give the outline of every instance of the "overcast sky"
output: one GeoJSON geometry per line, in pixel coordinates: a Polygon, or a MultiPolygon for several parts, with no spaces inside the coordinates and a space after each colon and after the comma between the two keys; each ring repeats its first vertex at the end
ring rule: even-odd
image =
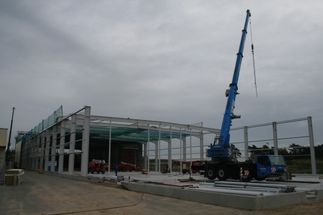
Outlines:
{"type": "Polygon", "coordinates": [[[75,111],[85,105],[91,106],[93,114],[112,116],[150,119],[186,123],[202,122],[209,127],[220,127],[226,102],[224,92],[231,80],[245,16],[246,8],[251,10],[259,95],[255,97],[249,35],[247,37],[239,84],[239,94],[236,104],[236,111],[243,118],[234,121],[233,127],[250,124],[313,116],[316,144],[322,144],[323,118],[323,70],[323,1],[310,1],[281,0],[273,1],[202,1],[148,0],[72,1],[68,0],[54,1],[22,1],[0,0],[0,127],[10,127],[11,107],[16,106],[13,136],[19,130],[29,130],[53,112],[58,106],[63,105],[65,114],[75,111]]]}

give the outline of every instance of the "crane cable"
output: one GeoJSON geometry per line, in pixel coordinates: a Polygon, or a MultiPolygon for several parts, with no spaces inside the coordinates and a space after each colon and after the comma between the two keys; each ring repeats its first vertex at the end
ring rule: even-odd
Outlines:
{"type": "Polygon", "coordinates": [[[253,67],[254,81],[256,96],[257,98],[258,96],[257,84],[256,75],[255,61],[254,52],[254,48],[253,39],[252,32],[251,19],[249,20],[250,24],[250,30],[251,46],[251,50],[253,63],[253,67]]]}

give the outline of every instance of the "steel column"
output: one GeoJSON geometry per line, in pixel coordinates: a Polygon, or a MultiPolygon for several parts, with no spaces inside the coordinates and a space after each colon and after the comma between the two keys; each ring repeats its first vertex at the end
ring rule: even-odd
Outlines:
{"type": "Polygon", "coordinates": [[[53,127],[52,132],[52,142],[51,157],[51,163],[50,168],[51,172],[55,172],[56,155],[56,151],[57,137],[56,127],[53,127]]]}
{"type": "Polygon", "coordinates": [[[187,147],[186,149],[186,136],[184,136],[183,138],[182,136],[183,146],[183,161],[186,161],[187,157],[186,156],[187,147]]]}
{"type": "Polygon", "coordinates": [[[161,172],[161,166],[160,151],[161,137],[161,125],[159,125],[158,138],[158,172],[161,172]]]}
{"type": "Polygon", "coordinates": [[[182,132],[180,128],[180,135],[179,139],[180,143],[180,148],[179,146],[180,150],[180,174],[182,174],[182,143],[183,139],[182,136],[182,132]]]}
{"type": "Polygon", "coordinates": [[[68,168],[68,172],[69,174],[73,174],[74,173],[74,169],[75,153],[75,148],[76,130],[76,115],[73,115],[71,119],[72,123],[71,122],[70,134],[69,151],[68,168]]]}
{"type": "Polygon", "coordinates": [[[190,146],[190,161],[192,161],[192,136],[191,132],[192,132],[190,128],[190,139],[189,137],[190,144],[189,142],[190,146]]]}
{"type": "Polygon", "coordinates": [[[58,173],[63,173],[64,169],[64,152],[65,138],[65,134],[64,121],[62,121],[62,123],[60,125],[60,135],[59,152],[59,156],[58,169],[58,173]]]}
{"type": "Polygon", "coordinates": [[[312,121],[312,117],[310,116],[308,117],[307,118],[308,126],[309,142],[310,147],[311,163],[312,175],[316,175],[317,174],[316,163],[315,151],[314,140],[313,126],[312,121]]]}
{"type": "Polygon", "coordinates": [[[171,174],[172,171],[172,129],[170,125],[170,137],[168,143],[168,169],[171,174]]]}
{"type": "Polygon", "coordinates": [[[244,126],[244,159],[247,160],[249,156],[248,151],[249,153],[248,149],[249,151],[248,146],[248,126],[244,126]]]}
{"type": "Polygon", "coordinates": [[[37,155],[36,166],[36,170],[39,170],[40,166],[40,155],[41,157],[40,151],[41,141],[41,137],[39,133],[37,136],[37,155]]]}
{"type": "Polygon", "coordinates": [[[42,134],[40,136],[41,145],[40,154],[40,171],[43,171],[45,169],[44,166],[44,154],[46,141],[45,140],[45,136],[46,135],[42,134]]]}
{"type": "Polygon", "coordinates": [[[50,135],[48,130],[46,133],[46,138],[45,153],[45,159],[44,170],[47,171],[48,171],[49,159],[49,151],[50,139],[50,135]]]}
{"type": "Polygon", "coordinates": [[[82,176],[86,176],[88,173],[89,154],[90,130],[90,125],[91,107],[89,106],[85,106],[84,111],[84,116],[85,116],[84,120],[82,136],[82,146],[81,165],[81,174],[82,176]]]}
{"type": "Polygon", "coordinates": [[[148,124],[147,139],[147,173],[149,173],[150,169],[150,156],[149,158],[150,154],[149,152],[150,148],[149,150],[150,135],[150,131],[149,126],[148,124]]]}
{"type": "Polygon", "coordinates": [[[201,161],[204,160],[204,137],[203,132],[201,132],[200,139],[200,159],[201,161]]]}
{"type": "Polygon", "coordinates": [[[110,174],[111,170],[111,128],[112,130],[111,125],[111,121],[110,119],[109,132],[109,139],[108,154],[108,171],[110,174]]]}
{"type": "Polygon", "coordinates": [[[278,155],[278,142],[277,127],[277,122],[272,122],[273,132],[273,137],[274,151],[274,155],[278,155]]]}
{"type": "Polygon", "coordinates": [[[155,172],[159,171],[158,170],[158,142],[153,142],[155,145],[155,172]]]}
{"type": "Polygon", "coordinates": [[[145,142],[143,143],[144,151],[144,169],[147,170],[147,142],[145,142]]]}

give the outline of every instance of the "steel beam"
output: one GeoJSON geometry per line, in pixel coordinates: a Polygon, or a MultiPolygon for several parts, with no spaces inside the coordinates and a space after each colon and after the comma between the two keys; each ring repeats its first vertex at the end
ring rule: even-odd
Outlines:
{"type": "Polygon", "coordinates": [[[206,131],[209,133],[214,133],[219,134],[221,130],[217,129],[200,126],[185,124],[176,123],[161,121],[150,120],[136,119],[126,118],[114,117],[102,116],[92,115],[91,118],[91,124],[96,122],[100,122],[104,121],[109,122],[110,120],[113,122],[119,122],[120,124],[125,123],[133,124],[133,126],[140,128],[144,128],[148,124],[152,126],[159,126],[168,128],[172,126],[174,131],[177,128],[185,129],[188,131],[191,129],[195,131],[206,131]]]}

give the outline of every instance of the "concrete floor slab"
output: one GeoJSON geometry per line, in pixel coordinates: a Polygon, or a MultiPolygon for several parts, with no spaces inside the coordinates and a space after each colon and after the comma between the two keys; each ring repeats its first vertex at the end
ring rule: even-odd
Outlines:
{"type": "Polygon", "coordinates": [[[96,215],[109,214],[115,215],[119,214],[146,215],[150,214],[159,215],[165,214],[169,215],[198,214],[208,215],[211,214],[234,215],[249,215],[260,214],[269,215],[273,214],[278,215],[291,215],[320,214],[323,210],[323,201],[303,204],[298,204],[276,209],[272,209],[251,211],[218,206],[196,202],[148,194],[133,192],[111,187],[111,183],[96,183],[90,182],[86,177],[74,178],[68,177],[64,178],[59,174],[41,174],[34,172],[26,172],[23,183],[18,186],[0,186],[0,215],[23,214],[77,214],[96,215]]]}
{"type": "Polygon", "coordinates": [[[155,184],[140,182],[129,182],[125,181],[121,183],[126,189],[139,192],[147,193],[164,196],[186,200],[209,204],[213,204],[219,206],[231,207],[235,208],[252,210],[259,209],[268,209],[277,208],[289,205],[305,202],[306,196],[306,192],[279,193],[268,195],[259,195],[252,193],[229,193],[219,190],[209,190],[194,188],[185,188],[174,186],[155,184]]]}

